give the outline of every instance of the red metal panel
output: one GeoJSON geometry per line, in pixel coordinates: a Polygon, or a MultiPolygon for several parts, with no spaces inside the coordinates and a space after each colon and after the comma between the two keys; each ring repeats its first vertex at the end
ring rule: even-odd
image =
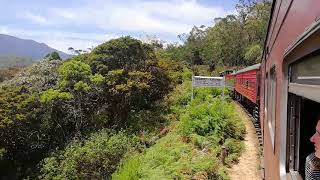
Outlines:
{"type": "Polygon", "coordinates": [[[257,70],[253,70],[237,74],[236,77],[236,88],[235,86],[236,91],[249,100],[253,103],[256,104],[258,103],[258,96],[257,98],[258,92],[258,88],[257,84],[258,80],[257,77],[257,73],[259,70],[259,69],[257,70]],[[248,82],[248,85],[245,83],[248,82]]]}

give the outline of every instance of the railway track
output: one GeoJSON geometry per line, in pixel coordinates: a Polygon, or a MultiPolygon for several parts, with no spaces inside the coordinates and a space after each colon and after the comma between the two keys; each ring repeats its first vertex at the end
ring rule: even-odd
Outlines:
{"type": "Polygon", "coordinates": [[[254,113],[250,113],[248,110],[248,107],[244,104],[241,103],[237,101],[235,101],[246,113],[250,119],[253,124],[256,131],[257,136],[258,138],[258,142],[260,147],[263,147],[263,143],[261,127],[259,121],[259,114],[257,113],[258,111],[259,110],[255,109],[252,111],[250,111],[254,113]]]}

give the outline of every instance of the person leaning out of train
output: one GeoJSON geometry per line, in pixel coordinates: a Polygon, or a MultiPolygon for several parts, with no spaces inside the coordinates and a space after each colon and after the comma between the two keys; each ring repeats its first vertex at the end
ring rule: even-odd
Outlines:
{"type": "Polygon", "coordinates": [[[318,116],[318,121],[315,129],[315,133],[310,139],[310,141],[314,144],[315,150],[316,151],[307,156],[306,160],[305,173],[305,179],[308,180],[320,180],[320,116],[318,116]]]}

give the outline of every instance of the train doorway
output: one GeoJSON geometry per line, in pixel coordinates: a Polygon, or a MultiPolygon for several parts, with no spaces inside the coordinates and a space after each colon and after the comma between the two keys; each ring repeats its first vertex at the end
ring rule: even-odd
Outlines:
{"type": "Polygon", "coordinates": [[[317,123],[320,110],[320,103],[311,100],[291,93],[289,93],[288,100],[288,105],[287,144],[287,172],[291,172],[289,173],[301,176],[302,178],[305,177],[305,160],[308,155],[314,151],[314,145],[310,142],[310,138],[315,132],[315,128],[317,123]]]}
{"type": "Polygon", "coordinates": [[[282,149],[285,153],[284,157],[285,159],[285,170],[292,176],[291,179],[304,179],[305,175],[305,161],[307,156],[315,151],[313,143],[310,142],[310,139],[315,132],[316,125],[319,119],[320,109],[320,49],[309,54],[305,55],[303,51],[296,50],[290,57],[291,60],[287,62],[287,74],[286,78],[288,83],[285,86],[287,98],[287,103],[286,119],[287,120],[283,127],[287,126],[283,131],[282,137],[286,140],[283,141],[286,150],[282,149]]]}

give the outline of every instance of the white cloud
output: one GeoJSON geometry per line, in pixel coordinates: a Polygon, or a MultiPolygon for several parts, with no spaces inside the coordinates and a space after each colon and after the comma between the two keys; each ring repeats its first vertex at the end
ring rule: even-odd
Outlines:
{"type": "Polygon", "coordinates": [[[36,23],[40,25],[45,25],[49,24],[48,20],[44,17],[40,15],[37,15],[31,12],[25,12],[24,16],[23,14],[23,18],[24,18],[31,21],[31,22],[36,23]]]}
{"type": "Polygon", "coordinates": [[[9,34],[9,32],[8,28],[4,26],[0,26],[0,34],[9,34]]]}
{"type": "Polygon", "coordinates": [[[61,25],[68,25],[72,24],[81,26],[82,25],[90,26],[93,28],[98,28],[106,30],[119,31],[129,31],[153,33],[168,33],[176,35],[190,31],[193,25],[212,25],[214,17],[220,17],[225,15],[229,12],[221,7],[207,7],[201,4],[196,0],[168,0],[164,1],[158,0],[154,1],[132,0],[134,1],[121,2],[114,0],[87,0],[87,3],[82,3],[80,7],[55,8],[57,7],[47,8],[47,13],[41,16],[30,13],[27,13],[26,17],[32,21],[44,24],[51,24],[52,26],[61,25]]]}
{"type": "Polygon", "coordinates": [[[89,22],[95,22],[95,24],[101,28],[108,29],[108,28],[119,29],[127,31],[161,32],[165,33],[178,34],[187,32],[191,29],[193,25],[211,25],[215,17],[223,16],[228,13],[220,7],[205,7],[195,0],[152,1],[152,2],[143,1],[139,0],[124,4],[116,3],[112,1],[93,0],[95,1],[90,1],[89,7],[79,10],[82,12],[89,12],[95,10],[94,13],[83,13],[79,15],[89,22]]]}
{"type": "Polygon", "coordinates": [[[41,31],[20,32],[25,35],[28,33],[30,38],[44,42],[57,49],[64,50],[71,46],[84,49],[88,46],[98,44],[113,37],[117,37],[118,34],[125,33],[134,37],[147,34],[151,35],[155,35],[164,40],[171,41],[179,34],[188,33],[194,25],[201,26],[199,25],[212,26],[214,18],[221,17],[234,12],[234,10],[227,10],[222,7],[214,6],[208,7],[202,4],[197,0],[155,0],[151,1],[141,0],[131,0],[127,1],[115,0],[84,0],[84,2],[80,3],[75,7],[43,7],[42,13],[29,11],[23,14],[23,18],[47,28],[48,32],[43,29],[41,31]],[[108,36],[101,34],[90,33],[90,31],[95,32],[107,32],[108,36]],[[75,32],[87,32],[85,33],[72,33],[75,32]],[[60,29],[55,31],[52,29],[60,29]]]}
{"type": "MultiPolygon", "coordinates": [[[[88,33],[76,33],[70,32],[54,31],[32,30],[26,30],[14,29],[6,28],[6,31],[11,33],[9,34],[23,39],[31,39],[36,41],[40,43],[44,43],[55,49],[69,53],[67,50],[70,46],[76,49],[86,49],[93,46],[96,46],[102,43],[111,39],[119,37],[118,35],[114,34],[110,34],[88,33]]],[[[2,29],[0,25],[0,33],[2,29]]]]}
{"type": "Polygon", "coordinates": [[[76,49],[86,49],[93,46],[94,47],[98,45],[111,39],[119,37],[119,36],[112,34],[105,34],[85,33],[71,33],[53,32],[51,36],[43,36],[41,37],[41,41],[47,44],[56,49],[69,53],[67,50],[70,46],[76,49]]]}
{"type": "Polygon", "coordinates": [[[63,18],[71,20],[73,20],[77,17],[76,16],[72,11],[71,13],[72,9],[64,9],[54,8],[50,8],[49,11],[52,15],[56,15],[63,18]]]}

